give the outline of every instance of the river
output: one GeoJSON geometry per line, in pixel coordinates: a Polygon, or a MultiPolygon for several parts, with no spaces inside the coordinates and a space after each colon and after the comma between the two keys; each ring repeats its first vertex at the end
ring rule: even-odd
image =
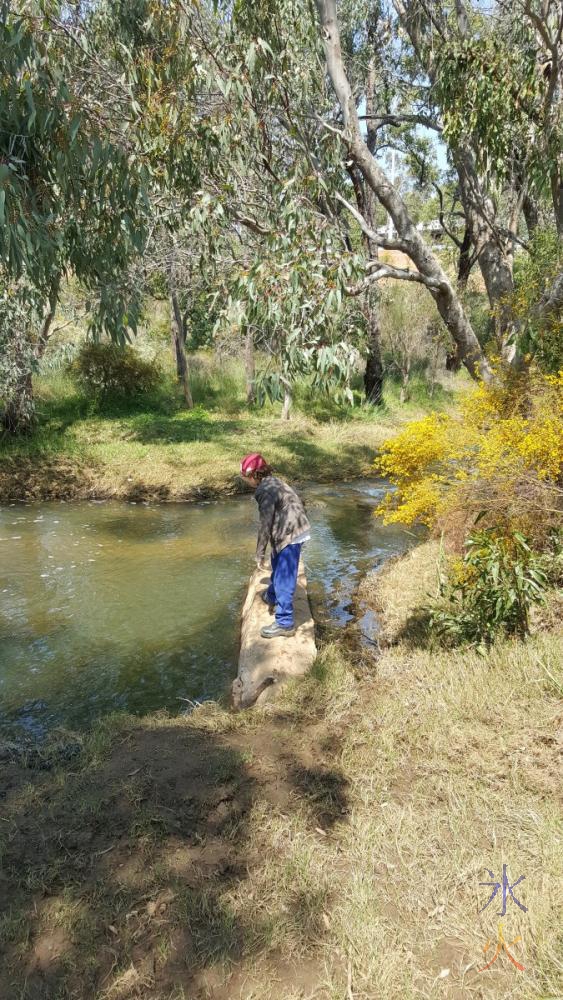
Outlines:
{"type": "MultiPolygon", "coordinates": [[[[140,715],[163,708],[178,714],[191,700],[221,697],[236,673],[239,615],[253,561],[258,510],[251,495],[210,503],[151,505],[115,502],[19,503],[0,508],[0,735],[11,738],[41,738],[56,725],[82,730],[94,719],[120,709],[140,715]]],[[[343,629],[353,618],[351,599],[362,574],[412,545],[416,536],[397,526],[383,526],[373,513],[385,490],[384,480],[321,485],[309,484],[301,491],[309,510],[314,535],[304,551],[314,617],[325,628],[343,629]]],[[[364,629],[375,627],[367,614],[364,629]]]]}

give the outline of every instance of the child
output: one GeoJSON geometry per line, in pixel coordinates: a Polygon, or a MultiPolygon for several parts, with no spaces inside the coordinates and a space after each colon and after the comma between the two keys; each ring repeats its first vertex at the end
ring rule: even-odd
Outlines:
{"type": "Polygon", "coordinates": [[[275,605],[275,622],[260,629],[263,638],[288,637],[296,633],[293,600],[296,587],[300,555],[303,543],[310,539],[310,526],[302,500],[288,484],[274,476],[271,468],[259,453],[251,453],[241,461],[241,473],[245,480],[255,491],[255,497],[258,504],[260,520],[257,539],[256,562],[260,569],[265,568],[266,547],[270,542],[272,573],[268,589],[262,594],[262,598],[270,607],[275,605]]]}

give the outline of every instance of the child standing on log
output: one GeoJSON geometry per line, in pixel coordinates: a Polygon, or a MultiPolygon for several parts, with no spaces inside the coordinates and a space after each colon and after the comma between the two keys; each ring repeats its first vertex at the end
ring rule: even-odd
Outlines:
{"type": "Polygon", "coordinates": [[[302,500],[287,483],[273,475],[273,470],[259,453],[251,453],[241,461],[241,473],[247,483],[254,489],[260,517],[256,553],[256,562],[259,569],[266,569],[265,556],[268,542],[271,548],[271,578],[268,588],[261,595],[263,601],[275,609],[275,622],[261,629],[261,636],[268,639],[293,636],[296,631],[293,605],[302,545],[310,539],[310,526],[302,500]]]}

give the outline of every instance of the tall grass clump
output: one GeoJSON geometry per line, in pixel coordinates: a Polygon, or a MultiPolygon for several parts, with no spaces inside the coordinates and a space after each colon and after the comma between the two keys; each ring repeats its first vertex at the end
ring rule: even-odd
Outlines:
{"type": "Polygon", "coordinates": [[[242,363],[236,359],[220,359],[201,353],[189,355],[190,375],[190,382],[194,403],[210,409],[219,409],[229,413],[236,413],[246,406],[244,370],[242,363]]]}

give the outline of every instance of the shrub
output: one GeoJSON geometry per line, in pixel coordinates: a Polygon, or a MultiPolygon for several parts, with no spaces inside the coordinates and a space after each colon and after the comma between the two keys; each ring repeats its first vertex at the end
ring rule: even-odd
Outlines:
{"type": "Polygon", "coordinates": [[[70,366],[70,370],[79,385],[87,394],[97,397],[105,398],[113,396],[129,397],[153,391],[158,385],[161,375],[160,369],[154,362],[143,359],[133,348],[106,342],[93,342],[89,341],[82,346],[77,356],[70,366]]]}
{"type": "Polygon", "coordinates": [[[446,606],[433,610],[430,622],[431,628],[443,639],[452,644],[468,643],[482,649],[488,647],[498,634],[524,636],[529,633],[529,615],[533,605],[545,602],[545,594],[549,584],[549,557],[535,553],[521,534],[517,532],[505,537],[492,529],[471,533],[467,540],[463,560],[450,566],[449,573],[441,585],[441,594],[446,606]]]}
{"type": "Polygon", "coordinates": [[[539,315],[536,307],[543,294],[550,286],[563,265],[563,243],[555,229],[537,229],[530,241],[528,254],[517,255],[514,269],[515,289],[510,301],[511,311],[519,326],[519,347],[522,352],[533,354],[543,370],[553,373],[559,372],[563,364],[563,326],[560,313],[554,312],[549,315],[539,315]]]}
{"type": "Polygon", "coordinates": [[[394,438],[384,443],[376,468],[391,479],[397,491],[387,496],[380,510],[387,522],[413,523],[419,520],[431,527],[462,522],[464,530],[479,517],[484,518],[483,526],[495,526],[505,534],[521,531],[539,545],[560,518],[563,451],[563,376],[545,376],[536,372],[518,376],[505,374],[492,386],[481,385],[469,391],[456,414],[436,413],[411,423],[394,438]]]}

